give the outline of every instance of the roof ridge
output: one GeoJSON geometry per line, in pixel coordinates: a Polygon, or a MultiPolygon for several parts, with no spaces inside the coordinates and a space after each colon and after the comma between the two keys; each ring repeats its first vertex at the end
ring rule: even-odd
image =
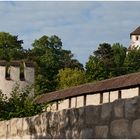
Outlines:
{"type": "Polygon", "coordinates": [[[130,33],[130,37],[132,35],[140,35],[140,26],[138,26],[134,31],[130,33]]]}

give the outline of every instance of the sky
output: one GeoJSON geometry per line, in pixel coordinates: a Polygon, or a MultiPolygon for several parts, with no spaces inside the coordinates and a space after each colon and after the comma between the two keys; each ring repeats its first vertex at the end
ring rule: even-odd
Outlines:
{"type": "Polygon", "coordinates": [[[139,11],[140,5],[140,1],[135,2],[133,1],[115,1],[117,2],[111,1],[68,1],[70,2],[62,1],[61,2],[55,1],[23,1],[25,2],[17,1],[0,1],[0,32],[8,32],[13,35],[18,35],[18,39],[23,40],[24,42],[23,46],[25,49],[32,48],[32,44],[35,39],[38,39],[44,35],[50,36],[57,35],[62,41],[63,45],[63,49],[71,50],[77,60],[78,59],[83,65],[87,62],[90,55],[98,48],[99,44],[106,42],[112,44],[118,42],[122,44],[126,47],[128,47],[130,43],[130,33],[137,28],[140,24],[140,16],[139,11]]]}

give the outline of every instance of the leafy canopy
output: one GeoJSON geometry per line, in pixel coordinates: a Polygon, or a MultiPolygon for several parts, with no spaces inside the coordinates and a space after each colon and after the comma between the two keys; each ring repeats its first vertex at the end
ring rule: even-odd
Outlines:
{"type": "Polygon", "coordinates": [[[5,32],[0,32],[0,59],[3,59],[9,61],[13,59],[15,60],[19,59],[23,59],[24,55],[23,56],[24,51],[22,47],[23,41],[24,40],[18,40],[18,36],[15,36],[5,32]]]}
{"type": "Polygon", "coordinates": [[[64,68],[66,69],[63,69],[59,70],[59,72],[57,76],[58,85],[58,89],[63,89],[68,88],[73,86],[77,86],[81,84],[86,83],[86,76],[84,71],[76,69],[64,68]]]}

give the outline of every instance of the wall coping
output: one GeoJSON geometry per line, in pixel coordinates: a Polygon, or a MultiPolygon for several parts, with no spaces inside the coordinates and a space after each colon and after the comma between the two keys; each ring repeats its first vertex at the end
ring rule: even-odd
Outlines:
{"type": "Polygon", "coordinates": [[[0,66],[7,66],[5,65],[10,64],[10,66],[17,67],[19,67],[21,63],[23,63],[24,62],[26,67],[34,67],[35,66],[34,62],[30,61],[24,61],[26,62],[19,60],[14,60],[10,62],[8,62],[4,60],[0,60],[0,66]]]}

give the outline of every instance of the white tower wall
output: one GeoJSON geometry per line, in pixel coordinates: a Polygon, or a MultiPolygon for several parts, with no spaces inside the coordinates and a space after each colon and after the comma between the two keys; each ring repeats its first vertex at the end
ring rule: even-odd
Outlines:
{"type": "Polygon", "coordinates": [[[138,47],[139,49],[140,45],[140,35],[131,35],[131,47],[138,47]]]}
{"type": "Polygon", "coordinates": [[[35,74],[34,68],[30,67],[25,67],[24,71],[25,77],[27,83],[32,83],[33,80],[34,82],[34,72],[35,74]]]}
{"type": "Polygon", "coordinates": [[[20,68],[19,67],[15,67],[11,66],[10,69],[10,77],[12,81],[19,81],[20,79],[20,68]]]}
{"type": "MultiPolygon", "coordinates": [[[[16,85],[17,84],[19,85],[20,89],[24,89],[27,86],[32,86],[34,83],[34,67],[26,67],[25,65],[24,72],[25,78],[24,80],[20,80],[20,70],[19,66],[10,66],[10,78],[8,81],[5,76],[6,76],[6,66],[0,66],[0,90],[9,97],[10,97],[10,93],[11,93],[13,89],[16,85]]],[[[34,91],[31,91],[31,95],[35,94],[34,93],[34,91]]]]}

